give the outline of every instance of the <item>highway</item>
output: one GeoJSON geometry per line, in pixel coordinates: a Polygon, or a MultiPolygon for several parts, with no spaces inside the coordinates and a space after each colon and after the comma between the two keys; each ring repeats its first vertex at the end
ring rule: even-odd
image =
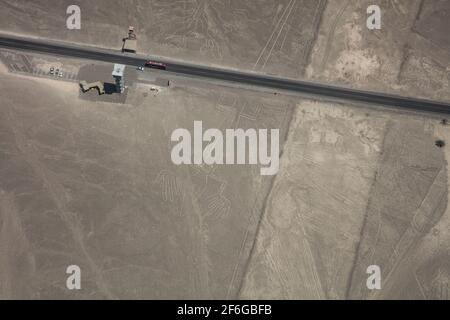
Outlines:
{"type": "Polygon", "coordinates": [[[278,90],[287,91],[353,102],[366,103],[406,110],[424,112],[429,112],[437,114],[450,114],[450,102],[443,102],[419,99],[369,91],[357,90],[349,88],[271,76],[249,72],[243,72],[216,68],[179,62],[158,57],[124,54],[116,50],[109,50],[92,47],[81,46],[60,42],[17,37],[8,35],[0,35],[0,47],[17,50],[21,50],[61,56],[85,59],[136,66],[143,66],[147,60],[153,60],[167,64],[167,71],[191,77],[231,82],[235,85],[254,86],[272,89],[274,92],[278,90]]]}

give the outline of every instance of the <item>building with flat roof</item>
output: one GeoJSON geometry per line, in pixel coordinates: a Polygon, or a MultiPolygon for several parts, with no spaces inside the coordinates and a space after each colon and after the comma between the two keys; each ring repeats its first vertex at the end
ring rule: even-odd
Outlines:
{"type": "Polygon", "coordinates": [[[120,93],[123,93],[125,88],[124,83],[124,79],[125,65],[121,64],[114,64],[114,66],[112,74],[115,80],[116,91],[120,93]]]}
{"type": "Polygon", "coordinates": [[[135,39],[125,39],[123,45],[122,52],[136,53],[137,49],[137,40],[135,39]]]}
{"type": "Polygon", "coordinates": [[[123,42],[122,52],[136,53],[137,49],[137,39],[136,35],[134,31],[134,27],[133,26],[129,26],[127,39],[126,37],[125,39],[124,37],[123,42]]]}

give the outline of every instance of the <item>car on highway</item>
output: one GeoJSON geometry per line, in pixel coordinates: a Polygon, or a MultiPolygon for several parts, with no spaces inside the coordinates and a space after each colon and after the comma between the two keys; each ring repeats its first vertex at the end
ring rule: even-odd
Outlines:
{"type": "Polygon", "coordinates": [[[166,70],[167,66],[166,64],[159,62],[150,60],[145,63],[145,67],[153,68],[155,69],[166,70]]]}

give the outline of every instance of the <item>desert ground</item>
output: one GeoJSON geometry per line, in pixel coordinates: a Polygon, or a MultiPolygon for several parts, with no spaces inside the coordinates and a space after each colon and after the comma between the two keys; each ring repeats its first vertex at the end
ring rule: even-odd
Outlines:
{"type": "MultiPolygon", "coordinates": [[[[0,299],[62,299],[198,299],[450,299],[450,222],[449,193],[450,127],[438,117],[385,110],[371,106],[260,92],[203,82],[175,79],[169,88],[160,88],[131,72],[127,95],[98,98],[95,93],[81,94],[77,82],[82,79],[107,81],[112,65],[0,50],[0,299]],[[170,159],[171,133],[176,128],[192,128],[195,119],[212,128],[280,128],[280,171],[275,177],[261,177],[258,166],[175,166],[170,159]],[[83,290],[66,290],[66,266],[77,263],[82,269],[83,290]],[[371,265],[381,266],[382,290],[368,290],[366,268],[371,265]],[[48,76],[50,65],[64,69],[64,78],[48,76]],[[448,143],[441,149],[436,144],[437,139],[448,143]]],[[[70,1],[36,1],[0,0],[0,31],[118,49],[129,25],[137,27],[139,51],[188,61],[394,93],[449,101],[450,45],[447,38],[448,20],[442,17],[450,10],[448,1],[416,0],[372,1],[384,8],[382,30],[368,31],[365,26],[367,1],[345,0],[314,1],[310,0],[249,1],[133,1],[132,6],[122,1],[77,1],[82,9],[83,28],[78,31],[65,30],[66,8],[70,1]]]]}
{"type": "Polygon", "coordinates": [[[366,288],[366,268],[371,265],[379,265],[386,278],[386,287],[376,293],[376,298],[416,298],[420,299],[437,298],[436,290],[448,284],[449,239],[448,235],[449,215],[447,208],[448,188],[447,158],[434,144],[436,137],[449,134],[448,128],[442,128],[437,121],[418,117],[359,110],[341,106],[305,101],[298,105],[284,151],[281,168],[269,196],[241,293],[241,298],[286,299],[365,299],[375,295],[366,288]],[[426,271],[426,263],[431,263],[433,276],[426,271]],[[444,275],[437,281],[438,269],[444,275]]]}
{"type": "Polygon", "coordinates": [[[4,67],[1,80],[3,96],[2,109],[1,219],[2,223],[2,298],[332,298],[372,298],[365,288],[366,265],[379,264],[391,278],[377,298],[419,297],[424,298],[442,297],[436,291],[448,282],[448,255],[449,249],[447,199],[447,152],[434,146],[435,139],[449,137],[450,130],[436,119],[321,102],[268,95],[218,87],[187,87],[180,84],[154,95],[146,84],[136,84],[130,91],[125,104],[90,101],[81,98],[76,83],[11,74],[4,67]],[[235,167],[175,167],[170,160],[170,132],[175,128],[192,126],[193,120],[202,120],[211,127],[280,128],[287,139],[283,149],[280,172],[275,178],[261,178],[257,168],[235,167]],[[65,266],[79,264],[87,279],[81,292],[74,293],[65,289],[65,266]],[[20,92],[17,87],[34,89],[20,92]]]}
{"type": "Polygon", "coordinates": [[[256,5],[251,1],[230,0],[224,1],[185,0],[181,1],[154,1],[138,0],[131,3],[117,0],[77,1],[81,9],[82,25],[80,30],[67,30],[66,25],[66,8],[73,3],[67,0],[59,1],[38,0],[32,2],[20,0],[0,0],[0,31],[109,48],[120,49],[128,27],[135,26],[138,39],[138,52],[204,64],[232,68],[361,88],[449,101],[450,75],[450,45],[447,34],[449,23],[450,6],[446,0],[319,0],[262,0],[256,5]],[[367,7],[372,4],[379,5],[382,11],[382,21],[381,30],[370,30],[366,29],[367,7]]]}
{"type": "Polygon", "coordinates": [[[194,120],[202,120],[205,126],[217,128],[279,128],[284,137],[294,104],[290,99],[276,99],[271,95],[253,94],[239,90],[209,87],[188,88],[174,85],[170,90],[153,95],[146,84],[136,84],[128,94],[126,104],[81,100],[77,84],[54,79],[45,79],[2,73],[0,78],[2,97],[1,119],[0,212],[2,244],[0,248],[1,266],[0,297],[5,298],[215,298],[236,297],[264,201],[272,180],[259,175],[259,166],[249,168],[245,166],[216,167],[200,166],[176,167],[170,160],[170,133],[177,128],[192,128],[194,120]],[[66,291],[65,268],[72,264],[79,265],[86,277],[85,286],[78,296],[66,291]],[[34,88],[30,90],[16,90],[19,88],[34,88]]]}
{"type": "Polygon", "coordinates": [[[216,65],[298,77],[302,75],[307,64],[325,1],[309,0],[262,0],[256,6],[253,2],[240,0],[222,1],[187,0],[179,1],[151,1],[141,0],[129,2],[119,0],[77,1],[82,14],[82,25],[80,30],[71,31],[66,28],[66,8],[74,2],[69,0],[55,1],[50,6],[48,0],[27,1],[1,0],[0,5],[2,9],[0,16],[0,30],[40,37],[105,47],[119,49],[130,25],[135,27],[138,40],[138,52],[144,54],[160,55],[205,64],[216,65]]]}
{"type": "Polygon", "coordinates": [[[311,54],[311,62],[307,69],[306,77],[311,80],[398,94],[441,100],[450,101],[450,45],[447,35],[449,28],[449,23],[450,5],[448,1],[434,0],[387,0],[379,1],[333,0],[327,2],[317,39],[311,54]],[[378,4],[382,11],[381,30],[369,30],[366,26],[366,8],[371,4],[378,4]]]}

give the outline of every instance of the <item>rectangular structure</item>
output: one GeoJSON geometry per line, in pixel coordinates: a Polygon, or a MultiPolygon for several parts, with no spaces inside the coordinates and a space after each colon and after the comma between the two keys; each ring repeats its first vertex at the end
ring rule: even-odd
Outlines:
{"type": "Polygon", "coordinates": [[[124,90],[125,89],[124,84],[124,77],[125,65],[121,64],[114,64],[114,68],[112,74],[115,80],[116,90],[117,92],[122,93],[124,90]]]}

